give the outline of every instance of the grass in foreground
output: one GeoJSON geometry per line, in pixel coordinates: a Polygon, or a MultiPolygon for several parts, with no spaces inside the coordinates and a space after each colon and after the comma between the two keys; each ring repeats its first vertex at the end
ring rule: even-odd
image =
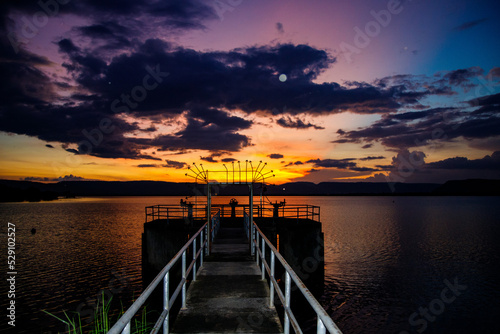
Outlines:
{"type": "MultiPolygon", "coordinates": [[[[65,324],[67,329],[64,333],[67,334],[104,334],[108,332],[116,321],[123,315],[123,304],[119,312],[111,313],[111,297],[106,303],[104,299],[104,294],[102,294],[102,298],[97,304],[94,315],[94,319],[92,323],[86,325],[82,325],[82,321],[80,313],[76,312],[71,312],[75,314],[72,316],[65,311],[63,311],[65,319],[57,316],[47,311],[43,310],[44,312],[65,324]]],[[[135,318],[132,325],[131,333],[136,334],[144,334],[150,332],[153,325],[147,321],[147,313],[145,306],[142,311],[139,319],[135,318]]]]}

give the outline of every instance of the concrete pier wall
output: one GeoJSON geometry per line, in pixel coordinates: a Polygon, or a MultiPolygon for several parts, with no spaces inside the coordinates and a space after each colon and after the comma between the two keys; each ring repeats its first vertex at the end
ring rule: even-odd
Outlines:
{"type": "MultiPolygon", "coordinates": [[[[255,218],[256,223],[266,236],[280,252],[293,269],[315,296],[319,296],[323,293],[324,273],[324,240],[320,222],[307,219],[269,218],[255,218]]],[[[144,224],[143,243],[143,280],[145,287],[175,255],[195,232],[200,228],[204,221],[196,221],[191,225],[187,224],[182,220],[171,220],[167,223],[163,220],[156,220],[144,224]]],[[[237,226],[242,223],[242,218],[232,218],[226,217],[221,219],[222,226],[237,226]]],[[[277,267],[277,273],[279,278],[284,272],[277,267]]]]}
{"type": "Polygon", "coordinates": [[[185,244],[189,239],[190,236],[197,232],[199,228],[203,225],[202,221],[195,221],[191,224],[187,223],[181,219],[170,219],[168,223],[164,220],[160,219],[149,222],[144,224],[144,232],[142,236],[142,253],[143,285],[146,287],[163,268],[177,253],[185,244]]]}
{"type": "MultiPolygon", "coordinates": [[[[320,222],[307,219],[269,218],[255,218],[256,223],[270,241],[278,248],[280,253],[285,259],[295,272],[315,296],[319,296],[323,293],[324,277],[324,235],[323,235],[320,222]]],[[[285,271],[279,271],[279,275],[283,275],[285,271]]]]}

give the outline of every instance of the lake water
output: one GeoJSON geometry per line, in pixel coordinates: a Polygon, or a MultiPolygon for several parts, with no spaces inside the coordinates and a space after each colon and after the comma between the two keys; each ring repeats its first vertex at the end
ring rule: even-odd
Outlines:
{"type": "MultiPolygon", "coordinates": [[[[344,333],[496,333],[500,332],[500,203],[500,197],[287,197],[287,203],[317,205],[321,207],[321,219],[325,236],[325,291],[320,301],[344,333]]],[[[0,248],[3,273],[7,274],[7,223],[16,225],[16,328],[9,327],[6,316],[8,284],[5,278],[0,283],[2,316],[0,331],[8,333],[55,333],[64,331],[64,325],[41,310],[63,317],[63,311],[87,314],[93,310],[97,296],[103,293],[127,305],[142,292],[141,261],[141,235],[145,218],[144,207],[155,204],[178,204],[181,197],[113,197],[73,199],[36,203],[0,203],[2,244],[0,248]]],[[[213,202],[228,203],[231,197],[215,197],[213,202]]],[[[243,196],[238,202],[243,203],[248,200],[243,196]]],[[[283,199],[270,197],[271,201],[283,199]]]]}

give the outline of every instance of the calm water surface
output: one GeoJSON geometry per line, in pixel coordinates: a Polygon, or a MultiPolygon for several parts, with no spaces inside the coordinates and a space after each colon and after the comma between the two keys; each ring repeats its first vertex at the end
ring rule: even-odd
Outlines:
{"type": "MultiPolygon", "coordinates": [[[[320,301],[345,333],[499,333],[500,306],[500,197],[287,197],[287,203],[320,205],[325,239],[325,292],[320,301]]],[[[3,313],[0,330],[13,333],[57,333],[65,328],[42,309],[62,317],[62,311],[88,313],[93,309],[96,298],[102,292],[127,305],[142,292],[141,263],[141,235],[143,228],[145,206],[156,204],[178,204],[180,197],[116,197],[60,200],[55,202],[0,204],[2,270],[6,273],[7,221],[16,224],[16,318],[16,329],[9,328],[5,317],[8,287],[5,279],[0,282],[3,297],[0,302],[3,313]],[[37,229],[36,235],[31,233],[32,227],[37,229]]],[[[231,197],[216,197],[213,202],[228,203],[231,197]]],[[[243,196],[238,202],[243,203],[248,200],[243,196]]],[[[270,197],[271,201],[283,199],[270,197]]]]}

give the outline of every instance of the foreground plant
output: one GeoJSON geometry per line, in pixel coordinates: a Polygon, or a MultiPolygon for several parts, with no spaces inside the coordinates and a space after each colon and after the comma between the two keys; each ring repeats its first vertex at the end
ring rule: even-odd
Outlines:
{"type": "MultiPolygon", "coordinates": [[[[103,293],[101,300],[97,303],[94,315],[94,319],[92,323],[84,326],[82,326],[82,321],[80,313],[76,312],[71,312],[75,314],[71,317],[66,311],[62,311],[66,319],[57,316],[47,311],[42,311],[62,322],[66,325],[67,330],[64,334],[82,334],[86,333],[91,334],[104,334],[108,332],[114,323],[113,319],[118,320],[123,314],[123,304],[120,310],[117,314],[110,314],[112,297],[106,303],[103,293]]],[[[134,319],[133,326],[131,333],[136,334],[143,334],[149,332],[153,326],[147,321],[147,314],[146,307],[144,307],[141,313],[141,319],[134,319]]]]}

